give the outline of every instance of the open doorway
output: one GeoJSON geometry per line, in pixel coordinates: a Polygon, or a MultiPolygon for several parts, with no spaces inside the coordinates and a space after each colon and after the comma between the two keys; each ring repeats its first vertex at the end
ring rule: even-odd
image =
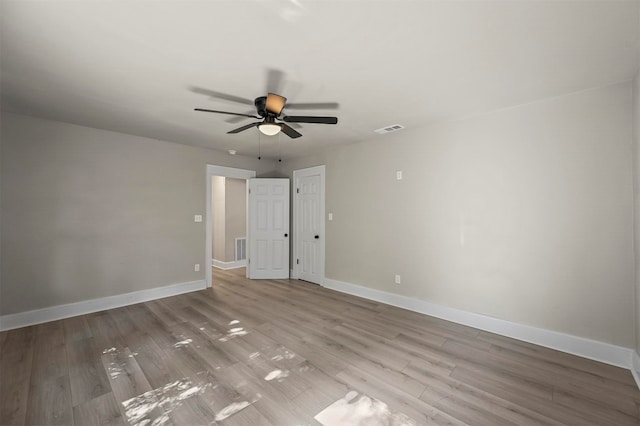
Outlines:
{"type": "Polygon", "coordinates": [[[243,179],[231,178],[223,176],[212,176],[212,183],[212,261],[213,267],[224,270],[234,269],[245,267],[247,263],[247,247],[246,243],[247,231],[247,181],[243,179]]]}
{"type": "MultiPolygon", "coordinates": [[[[245,181],[256,177],[256,171],[212,165],[207,165],[206,188],[206,232],[205,261],[206,266],[205,271],[206,287],[212,286],[214,252],[213,247],[214,243],[213,238],[213,197],[213,188],[214,176],[240,180],[245,181]]],[[[246,190],[245,192],[245,204],[246,202],[246,190]]],[[[246,218],[245,220],[245,228],[246,226],[246,218]]]]}

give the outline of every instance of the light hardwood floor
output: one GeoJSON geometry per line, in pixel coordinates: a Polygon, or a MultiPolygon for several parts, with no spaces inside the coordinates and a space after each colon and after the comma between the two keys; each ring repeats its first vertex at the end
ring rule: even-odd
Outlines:
{"type": "Polygon", "coordinates": [[[207,424],[252,425],[337,424],[341,418],[346,424],[591,425],[640,425],[640,394],[629,371],[330,290],[296,280],[245,280],[243,269],[231,271],[215,270],[214,288],[183,295],[0,333],[0,423],[11,425],[82,425],[163,424],[192,425],[207,424]]]}

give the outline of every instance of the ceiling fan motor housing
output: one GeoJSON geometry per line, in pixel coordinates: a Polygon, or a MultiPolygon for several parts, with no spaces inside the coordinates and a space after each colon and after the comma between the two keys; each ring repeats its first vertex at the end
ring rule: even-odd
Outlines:
{"type": "Polygon", "coordinates": [[[261,96],[263,97],[259,97],[255,98],[254,102],[258,115],[262,117],[266,117],[268,115],[268,111],[266,109],[266,103],[267,97],[265,96],[261,96]]]}

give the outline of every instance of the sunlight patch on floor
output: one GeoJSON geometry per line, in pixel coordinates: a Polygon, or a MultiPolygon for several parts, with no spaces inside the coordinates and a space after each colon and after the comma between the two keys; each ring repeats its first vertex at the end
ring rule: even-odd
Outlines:
{"type": "Polygon", "coordinates": [[[289,376],[290,372],[288,370],[282,371],[283,370],[276,369],[267,374],[264,378],[265,381],[278,380],[276,381],[280,382],[289,376]]]}
{"type": "Polygon", "coordinates": [[[316,415],[314,419],[323,425],[328,426],[354,426],[358,425],[375,426],[417,426],[416,422],[404,414],[391,411],[387,404],[374,398],[372,398],[354,391],[350,391],[342,398],[336,401],[316,415]]]}
{"type": "Polygon", "coordinates": [[[218,341],[225,342],[233,338],[246,335],[249,333],[243,329],[245,328],[240,327],[236,327],[238,328],[232,328],[228,330],[227,334],[223,337],[219,338],[218,341]]]}
{"type": "Polygon", "coordinates": [[[193,341],[193,340],[189,338],[186,338],[182,340],[177,342],[173,345],[173,347],[178,348],[190,345],[193,341]]]}
{"type": "Polygon", "coordinates": [[[169,419],[168,414],[182,404],[184,400],[188,399],[201,394],[209,388],[214,388],[217,386],[211,383],[195,385],[189,380],[185,379],[180,379],[164,386],[144,393],[128,400],[122,402],[128,422],[133,425],[143,426],[148,425],[160,425],[165,423],[169,419]],[[154,416],[154,411],[156,408],[160,409],[159,414],[154,416]]]}
{"type": "Polygon", "coordinates": [[[240,402],[235,402],[225,407],[217,413],[216,412],[215,419],[217,421],[221,421],[234,414],[251,405],[250,401],[242,401],[240,402]]]}

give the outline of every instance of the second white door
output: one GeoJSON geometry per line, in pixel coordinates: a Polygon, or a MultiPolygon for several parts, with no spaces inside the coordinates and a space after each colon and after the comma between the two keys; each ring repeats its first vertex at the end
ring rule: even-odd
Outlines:
{"type": "Polygon", "coordinates": [[[310,168],[294,171],[295,192],[294,196],[295,204],[295,269],[297,278],[318,284],[323,284],[324,276],[324,251],[325,247],[324,240],[325,235],[324,228],[324,166],[310,168]]]}

